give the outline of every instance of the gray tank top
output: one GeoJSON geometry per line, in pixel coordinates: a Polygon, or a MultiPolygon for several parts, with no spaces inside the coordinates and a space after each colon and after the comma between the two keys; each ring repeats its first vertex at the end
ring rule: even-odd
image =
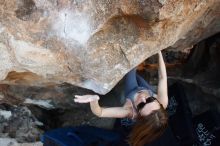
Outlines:
{"type": "Polygon", "coordinates": [[[147,87],[139,87],[137,88],[128,94],[126,97],[127,98],[131,101],[132,105],[132,107],[133,113],[132,118],[122,118],[121,121],[121,125],[126,126],[132,126],[135,122],[134,116],[135,114],[134,115],[135,111],[137,114],[137,109],[134,103],[134,100],[136,93],[146,90],[149,92],[150,96],[153,96],[154,94],[154,92],[150,89],[145,88],[147,87]]]}
{"type": "Polygon", "coordinates": [[[132,120],[134,117],[134,112],[138,113],[137,112],[137,109],[134,103],[134,100],[136,93],[141,93],[143,91],[149,91],[147,92],[151,95],[149,96],[153,96],[154,94],[154,92],[152,90],[145,87],[139,87],[137,88],[128,94],[126,98],[130,99],[130,100],[132,104],[133,109],[133,113],[132,120]]]}
{"type": "Polygon", "coordinates": [[[147,87],[139,87],[137,88],[128,94],[126,98],[130,99],[132,103],[132,105],[136,108],[134,105],[134,100],[136,93],[141,93],[143,91],[149,91],[147,92],[151,95],[149,96],[153,96],[154,94],[154,92],[150,89],[145,88],[147,87]]]}

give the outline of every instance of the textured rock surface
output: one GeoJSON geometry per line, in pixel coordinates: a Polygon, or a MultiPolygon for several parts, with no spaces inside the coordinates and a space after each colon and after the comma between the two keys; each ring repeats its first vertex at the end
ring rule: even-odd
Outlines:
{"type": "Polygon", "coordinates": [[[43,131],[38,128],[38,126],[42,126],[44,124],[40,122],[39,122],[27,107],[16,106],[12,107],[1,105],[0,106],[0,124],[1,122],[0,129],[0,136],[1,138],[8,137],[14,138],[19,142],[32,142],[39,141],[40,133],[41,135],[43,131]]]}
{"type": "MultiPolygon", "coordinates": [[[[191,49],[184,50],[180,51],[174,51],[167,49],[163,52],[164,59],[166,60],[166,64],[168,79],[168,84],[170,85],[176,82],[182,83],[185,92],[188,99],[191,110],[193,115],[197,115],[209,110],[217,109],[220,113],[220,75],[219,77],[220,71],[220,57],[219,59],[220,53],[220,33],[217,34],[206,39],[202,41],[197,44],[191,49]]],[[[145,65],[143,69],[145,76],[151,84],[156,85],[158,81],[158,77],[156,65],[157,61],[157,55],[151,57],[144,62],[145,65]]]]}
{"type": "MultiPolygon", "coordinates": [[[[88,104],[78,104],[73,102],[73,95],[78,94],[93,94],[91,91],[68,84],[63,84],[45,87],[17,85],[8,85],[0,84],[0,137],[12,137],[21,142],[27,142],[34,141],[39,139],[39,133],[52,129],[60,127],[87,124],[104,128],[111,128],[114,121],[113,119],[103,118],[99,118],[92,114],[88,104]],[[16,131],[16,133],[14,129],[20,129],[16,131]]],[[[220,62],[218,56],[219,56],[220,36],[218,34],[197,44],[190,50],[174,51],[167,49],[163,51],[163,55],[166,62],[168,78],[168,83],[171,84],[177,81],[183,84],[193,115],[199,114],[209,109],[217,108],[220,112],[219,75],[220,70],[219,67],[220,62]]],[[[154,55],[145,61],[142,65],[138,67],[140,74],[152,85],[156,87],[158,80],[157,55],[154,55]]],[[[114,106],[119,106],[125,99],[121,98],[123,94],[123,80],[121,80],[113,90],[107,94],[101,97],[100,104],[105,107],[114,106]]],[[[0,146],[1,144],[1,138],[0,140],[0,146]]]]}
{"type": "Polygon", "coordinates": [[[3,146],[43,146],[43,143],[39,142],[31,143],[18,143],[15,139],[7,138],[0,138],[0,145],[3,146]]]}
{"type": "MultiPolygon", "coordinates": [[[[15,85],[5,85],[1,84],[0,87],[0,137],[7,138],[13,138],[20,142],[32,142],[39,141],[40,137],[39,137],[43,132],[51,129],[58,128],[66,126],[76,126],[85,124],[105,128],[112,128],[114,119],[106,118],[101,118],[97,117],[92,113],[90,109],[89,104],[81,104],[73,102],[73,95],[78,94],[91,94],[91,91],[79,87],[75,87],[68,84],[64,84],[53,86],[47,87],[43,87],[15,85]]],[[[103,106],[117,106],[119,103],[117,97],[110,94],[112,92],[101,97],[100,104],[103,106]]],[[[2,146],[1,143],[1,138],[0,141],[0,146],[2,146]]]]}
{"type": "Polygon", "coordinates": [[[133,0],[123,0],[119,1],[113,0],[109,1],[101,0],[58,0],[54,1],[50,0],[0,0],[0,77],[1,83],[14,84],[36,85],[39,86],[57,83],[67,82],[75,85],[94,90],[96,92],[104,94],[111,90],[115,85],[130,69],[158,51],[168,47],[177,48],[183,48],[190,47],[202,39],[220,31],[219,0],[158,0],[153,1],[133,0]]]}

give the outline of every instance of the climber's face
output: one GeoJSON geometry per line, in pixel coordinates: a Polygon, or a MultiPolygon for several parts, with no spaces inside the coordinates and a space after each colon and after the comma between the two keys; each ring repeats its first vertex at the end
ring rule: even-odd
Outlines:
{"type": "Polygon", "coordinates": [[[160,105],[156,98],[155,97],[139,96],[137,107],[137,109],[140,114],[140,115],[145,116],[149,115],[151,112],[156,110],[160,109],[160,105]]]}

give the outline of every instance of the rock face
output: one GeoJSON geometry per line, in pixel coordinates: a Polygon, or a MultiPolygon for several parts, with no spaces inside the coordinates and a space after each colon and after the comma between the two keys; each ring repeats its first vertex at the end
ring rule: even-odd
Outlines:
{"type": "Polygon", "coordinates": [[[0,0],[0,77],[1,83],[8,84],[15,84],[37,86],[42,86],[66,82],[89,89],[101,94],[109,92],[115,85],[129,70],[157,52],[168,47],[180,49],[190,47],[202,39],[207,37],[220,31],[220,14],[219,10],[220,4],[219,0],[157,0],[153,1],[133,0],[113,0],[109,1],[103,0],[58,0],[54,1],[50,0],[0,0]]]}
{"type": "MultiPolygon", "coordinates": [[[[220,64],[220,33],[201,41],[197,44],[188,52],[186,50],[178,51],[174,51],[167,49],[163,52],[164,59],[166,60],[166,64],[168,79],[168,84],[171,85],[176,82],[182,84],[185,95],[189,102],[190,108],[192,112],[193,116],[200,114],[208,110],[218,110],[220,113],[220,76],[219,78],[220,70],[219,66],[220,64]]],[[[153,85],[157,84],[158,75],[157,74],[157,67],[155,70],[151,65],[157,62],[157,56],[153,56],[145,61],[144,75],[148,77],[148,81],[153,85]]]]}
{"type": "MultiPolygon", "coordinates": [[[[44,125],[36,119],[32,114],[30,110],[26,107],[20,107],[22,106],[16,107],[9,107],[8,105],[4,106],[2,103],[0,106],[0,124],[1,122],[0,129],[0,136],[1,138],[8,137],[17,138],[15,139],[19,142],[29,142],[38,141],[40,136],[41,133],[42,135],[42,131],[37,127],[44,125]]],[[[1,144],[1,140],[0,142],[1,144]]]]}
{"type": "MultiPolygon", "coordinates": [[[[46,131],[57,128],[64,127],[84,125],[90,125],[103,128],[112,128],[114,123],[114,119],[108,118],[101,118],[97,117],[92,113],[90,109],[89,104],[81,104],[73,102],[73,95],[80,94],[92,94],[91,91],[79,87],[75,87],[69,84],[55,85],[57,86],[44,87],[13,85],[0,85],[0,142],[0,146],[5,146],[6,144],[1,143],[5,141],[1,138],[13,138],[17,141],[22,143],[25,142],[34,142],[40,140],[40,136],[46,131]]],[[[101,97],[100,104],[102,106],[119,106],[118,99],[111,92],[101,97]]]]}

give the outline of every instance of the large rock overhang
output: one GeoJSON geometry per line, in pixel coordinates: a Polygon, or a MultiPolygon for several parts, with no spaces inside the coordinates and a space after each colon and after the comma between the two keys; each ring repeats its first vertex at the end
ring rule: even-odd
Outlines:
{"type": "Polygon", "coordinates": [[[137,0],[132,1],[128,0],[117,1],[115,0],[109,1],[101,0],[97,1],[93,0],[59,0],[55,1],[35,0],[0,0],[0,79],[2,84],[21,84],[39,86],[44,86],[66,82],[78,86],[90,89],[100,94],[107,94],[127,72],[139,64],[147,58],[166,48],[183,49],[191,46],[203,39],[220,31],[220,14],[219,10],[220,4],[219,0],[196,0],[192,1],[184,0],[159,0],[154,2],[137,0]]]}

